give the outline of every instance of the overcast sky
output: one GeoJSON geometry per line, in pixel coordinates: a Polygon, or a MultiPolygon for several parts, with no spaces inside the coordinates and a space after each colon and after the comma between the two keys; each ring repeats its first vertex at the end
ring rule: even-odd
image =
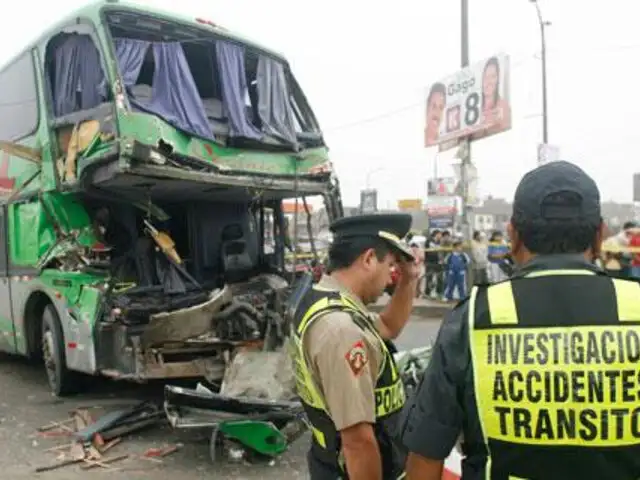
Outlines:
{"type": "MultiPolygon", "coordinates": [[[[395,205],[396,199],[425,196],[427,177],[433,175],[435,151],[423,149],[423,104],[427,85],[458,70],[460,62],[460,2],[455,0],[400,0],[376,3],[369,0],[267,0],[152,0],[144,3],[209,19],[283,53],[287,57],[322,126],[341,180],[345,204],[356,205],[368,178],[371,187],[379,189],[380,206],[395,205]]],[[[604,199],[631,201],[632,174],[640,169],[640,157],[635,144],[640,98],[635,90],[640,72],[637,59],[640,54],[639,1],[633,0],[582,1],[578,0],[539,0],[544,17],[554,25],[547,29],[549,113],[549,140],[560,147],[561,156],[580,165],[598,181],[604,199]]],[[[521,175],[535,166],[536,146],[541,137],[540,35],[534,6],[527,0],[470,0],[470,57],[472,63],[502,51],[511,56],[511,95],[513,130],[474,143],[472,154],[479,171],[481,193],[510,198],[521,175]]],[[[0,18],[0,30],[5,41],[0,43],[1,63],[52,23],[60,13],[84,4],[79,0],[58,0],[51,2],[25,0],[11,3],[11,11],[0,18]]],[[[450,174],[451,154],[441,154],[437,169],[441,175],[450,174]]]]}

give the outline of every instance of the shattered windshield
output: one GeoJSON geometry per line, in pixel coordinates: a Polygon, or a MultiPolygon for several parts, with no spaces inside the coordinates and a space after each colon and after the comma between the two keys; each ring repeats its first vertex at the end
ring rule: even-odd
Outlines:
{"type": "Polygon", "coordinates": [[[295,149],[323,145],[321,133],[310,107],[285,61],[251,46],[229,39],[217,37],[201,28],[132,13],[110,11],[106,16],[113,42],[113,49],[132,108],[157,115],[181,130],[228,145],[249,148],[254,145],[295,149]]]}

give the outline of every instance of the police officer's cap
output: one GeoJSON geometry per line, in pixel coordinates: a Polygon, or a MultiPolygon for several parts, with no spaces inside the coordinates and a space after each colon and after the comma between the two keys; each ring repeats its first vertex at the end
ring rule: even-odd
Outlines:
{"type": "Polygon", "coordinates": [[[411,215],[407,214],[370,214],[339,218],[331,224],[330,229],[334,236],[334,242],[338,242],[342,240],[361,237],[374,237],[382,239],[391,247],[392,251],[401,255],[408,260],[413,260],[414,258],[412,251],[402,239],[410,230],[412,219],[411,215]]]}
{"type": "Polygon", "coordinates": [[[600,194],[595,181],[581,169],[572,163],[564,161],[557,161],[543,165],[527,173],[522,179],[516,189],[513,208],[514,213],[531,221],[544,222],[548,220],[578,220],[599,226],[601,219],[600,194]],[[557,193],[572,192],[577,201],[560,204],[556,202],[550,202],[550,198],[557,193]]]}

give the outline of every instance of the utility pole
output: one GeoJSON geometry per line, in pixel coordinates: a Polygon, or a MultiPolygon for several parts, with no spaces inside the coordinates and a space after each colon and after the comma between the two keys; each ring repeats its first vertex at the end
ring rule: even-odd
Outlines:
{"type": "MultiPolygon", "coordinates": [[[[472,236],[469,219],[469,207],[468,203],[469,191],[468,167],[471,160],[471,146],[470,137],[464,138],[459,150],[461,163],[460,173],[462,186],[462,216],[463,234],[466,240],[470,241],[472,236]]],[[[464,68],[469,65],[469,29],[468,25],[469,11],[468,0],[461,0],[461,67],[464,68]]]]}
{"type": "Polygon", "coordinates": [[[366,176],[365,188],[366,190],[370,190],[370,186],[371,182],[370,181],[373,174],[378,172],[384,170],[385,167],[380,167],[372,169],[371,169],[367,171],[366,176]]]}
{"type": "Polygon", "coordinates": [[[537,0],[529,0],[535,5],[540,28],[541,40],[541,59],[542,67],[541,65],[542,79],[542,104],[543,112],[542,116],[543,120],[543,143],[548,145],[548,120],[547,97],[546,51],[545,28],[551,25],[552,22],[544,21],[541,12],[539,4],[537,0]]]}

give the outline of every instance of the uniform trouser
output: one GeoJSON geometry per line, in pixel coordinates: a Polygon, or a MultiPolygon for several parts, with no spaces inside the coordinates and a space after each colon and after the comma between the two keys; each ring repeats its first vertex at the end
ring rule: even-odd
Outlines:
{"type": "Polygon", "coordinates": [[[466,280],[464,272],[452,271],[447,272],[447,283],[445,293],[446,298],[450,300],[453,299],[453,292],[456,288],[460,299],[465,298],[466,296],[466,280]]]}
{"type": "Polygon", "coordinates": [[[321,462],[314,456],[310,450],[307,454],[307,463],[310,476],[310,480],[342,480],[342,476],[340,472],[335,470],[329,466],[321,462]]]}

